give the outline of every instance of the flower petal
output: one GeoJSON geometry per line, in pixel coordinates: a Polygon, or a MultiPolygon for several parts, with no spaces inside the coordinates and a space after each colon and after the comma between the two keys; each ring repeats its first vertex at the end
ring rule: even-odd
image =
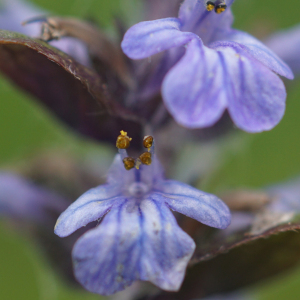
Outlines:
{"type": "Polygon", "coordinates": [[[271,129],[278,124],[284,114],[285,108],[286,91],[283,82],[279,77],[258,61],[247,55],[242,51],[239,44],[231,42],[221,42],[214,48],[218,51],[220,58],[220,63],[223,68],[223,79],[224,77],[223,87],[226,91],[227,97],[228,109],[232,119],[237,126],[242,129],[249,132],[259,132],[271,129]]]}
{"type": "Polygon", "coordinates": [[[214,40],[215,40],[215,36],[220,30],[225,31],[230,30],[231,26],[233,22],[233,16],[230,7],[233,1],[233,0],[226,1],[227,7],[226,11],[221,14],[217,14],[212,11],[207,11],[205,4],[206,1],[190,0],[185,0],[181,6],[179,13],[179,18],[183,23],[182,30],[185,31],[193,32],[199,36],[206,45],[214,40]]]}
{"type": "MultiPolygon", "coordinates": [[[[247,33],[237,30],[231,30],[219,34],[217,38],[218,40],[231,41],[238,43],[245,52],[262,63],[269,68],[280,75],[285,77],[289,79],[293,79],[294,77],[293,73],[289,66],[284,62],[270,49],[261,42],[252,36],[247,33]]],[[[289,48],[286,44],[284,48],[289,48]]]]}
{"type": "Polygon", "coordinates": [[[178,123],[189,128],[207,127],[214,124],[221,116],[227,106],[233,120],[238,127],[249,132],[259,132],[265,130],[269,130],[279,123],[284,113],[286,93],[283,83],[279,77],[262,64],[245,53],[239,44],[232,42],[219,42],[214,44],[214,50],[203,46],[200,40],[195,39],[189,43],[185,56],[167,73],[162,86],[162,94],[166,105],[169,111],[178,123]]]}
{"type": "Polygon", "coordinates": [[[121,155],[117,154],[114,159],[113,163],[109,169],[107,176],[107,181],[110,185],[115,186],[119,186],[121,189],[121,186],[127,186],[135,180],[135,169],[127,170],[124,167],[124,165],[121,158],[121,155]]]}
{"type": "Polygon", "coordinates": [[[299,53],[300,47],[300,25],[298,25],[287,30],[283,30],[274,34],[264,41],[266,45],[291,67],[294,72],[298,74],[300,73],[300,57],[299,53]]]}
{"type": "Polygon", "coordinates": [[[222,69],[219,58],[216,52],[205,47],[199,39],[194,39],[188,46],[186,53],[183,57],[167,74],[163,82],[162,89],[162,93],[165,104],[169,111],[177,122],[182,125],[189,128],[207,127],[213,125],[222,115],[226,106],[226,101],[224,88],[223,84],[222,69]]]}
{"type": "Polygon", "coordinates": [[[10,217],[14,219],[23,220],[36,221],[40,223],[45,223],[48,221],[52,221],[53,216],[50,217],[50,212],[57,214],[61,213],[68,205],[68,201],[56,194],[35,185],[21,177],[13,174],[1,172],[0,175],[0,217],[10,217]]]}
{"type": "Polygon", "coordinates": [[[42,10],[31,4],[26,1],[12,0],[1,0],[0,15],[0,28],[6,30],[18,32],[24,34],[31,36],[37,36],[40,32],[40,24],[34,23],[27,26],[22,26],[22,22],[37,16],[41,15],[45,15],[45,11],[42,10]]]}
{"type": "Polygon", "coordinates": [[[125,198],[121,196],[121,192],[116,186],[108,185],[101,185],[86,192],[73,203],[61,214],[56,223],[54,233],[61,237],[64,237],[69,235],[78,229],[100,218],[111,209],[115,202],[121,203],[125,198]]]}
{"type": "Polygon", "coordinates": [[[179,288],[184,276],[186,266],[194,250],[195,245],[192,239],[179,228],[173,215],[165,205],[148,199],[144,199],[140,202],[129,201],[111,210],[97,228],[91,230],[82,236],[76,243],[73,250],[73,258],[76,278],[89,291],[105,295],[109,295],[121,290],[136,280],[149,281],[163,289],[173,291],[179,288]]]}
{"type": "Polygon", "coordinates": [[[188,32],[180,32],[181,23],[179,19],[173,18],[166,18],[158,20],[142,22],[135,25],[130,28],[126,33],[122,42],[121,46],[125,54],[132,59],[142,59],[158,53],[171,48],[180,46],[185,44],[195,37],[195,34],[188,32]]]}
{"type": "Polygon", "coordinates": [[[145,165],[141,165],[138,170],[134,168],[130,170],[126,170],[123,163],[120,154],[116,155],[113,163],[110,168],[108,172],[107,180],[109,184],[115,186],[121,190],[123,187],[127,187],[134,182],[142,182],[150,186],[158,182],[164,178],[164,169],[155,155],[152,156],[152,162],[150,166],[145,165]]]}
{"type": "Polygon", "coordinates": [[[156,154],[152,154],[152,162],[150,166],[142,165],[140,167],[140,179],[141,181],[149,186],[152,186],[164,179],[164,171],[163,167],[157,158],[156,154]]]}
{"type": "MultiPolygon", "coordinates": [[[[207,1],[203,0],[199,1],[200,0],[184,0],[180,8],[179,13],[179,17],[185,22],[186,22],[193,16],[191,15],[195,13],[195,10],[198,15],[204,12],[207,12],[206,5],[205,5],[207,1]]],[[[227,9],[233,4],[234,0],[226,0],[227,9]]],[[[210,13],[213,14],[213,13],[214,12],[210,13]]],[[[215,2],[217,1],[212,1],[215,2]]]]}
{"type": "Polygon", "coordinates": [[[160,187],[160,193],[156,193],[155,200],[157,196],[162,202],[162,199],[173,210],[195,219],[200,222],[209,226],[217,228],[224,229],[230,224],[231,216],[230,211],[226,204],[214,195],[203,192],[183,183],[172,180],[166,180],[160,187]]]}
{"type": "Polygon", "coordinates": [[[270,196],[273,200],[268,206],[267,209],[273,212],[279,212],[284,213],[291,212],[299,214],[300,210],[300,178],[298,177],[286,182],[279,185],[275,185],[268,188],[267,191],[270,196]]]}

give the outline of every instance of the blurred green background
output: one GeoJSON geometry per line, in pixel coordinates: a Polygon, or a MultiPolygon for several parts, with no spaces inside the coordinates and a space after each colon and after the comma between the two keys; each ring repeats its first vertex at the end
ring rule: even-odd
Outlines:
{"type": "MultiPolygon", "coordinates": [[[[230,187],[260,187],[285,180],[300,173],[300,78],[286,83],[288,94],[286,115],[280,124],[272,131],[259,134],[254,134],[239,133],[239,138],[244,140],[246,146],[234,152],[226,152],[223,165],[212,173],[206,184],[210,190],[218,191],[230,187]]],[[[21,162],[47,149],[59,149],[67,153],[84,158],[87,149],[94,149],[96,145],[80,139],[72,134],[27,95],[17,89],[5,79],[1,77],[0,84],[1,107],[0,112],[0,162],[2,168],[21,162]]],[[[101,299],[101,297],[87,293],[75,291],[64,285],[61,281],[53,272],[39,251],[27,239],[6,226],[0,222],[0,300],[7,300],[69,300],[101,299]]],[[[299,22],[300,0],[279,1],[269,0],[237,0],[233,8],[235,16],[235,27],[249,32],[262,39],[276,30],[293,26],[299,22]]],[[[104,26],[108,26],[113,16],[125,10],[127,15],[127,19],[131,21],[138,19],[135,8],[139,1],[121,0],[35,0],[34,3],[55,14],[83,17],[91,17],[104,26]]],[[[252,287],[249,291],[259,299],[300,299],[300,267],[276,278],[252,287]]]]}

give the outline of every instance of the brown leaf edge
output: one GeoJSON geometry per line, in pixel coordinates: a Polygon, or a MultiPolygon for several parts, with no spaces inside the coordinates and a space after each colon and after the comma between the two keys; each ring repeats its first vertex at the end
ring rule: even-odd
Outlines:
{"type": "Polygon", "coordinates": [[[33,39],[18,33],[2,30],[0,30],[0,70],[23,89],[29,92],[39,99],[58,117],[64,122],[80,133],[97,140],[108,141],[113,143],[120,130],[126,130],[130,132],[132,137],[140,142],[142,126],[138,117],[129,111],[112,98],[106,85],[102,81],[101,77],[93,70],[82,65],[66,54],[42,41],[37,39],[33,39]]]}

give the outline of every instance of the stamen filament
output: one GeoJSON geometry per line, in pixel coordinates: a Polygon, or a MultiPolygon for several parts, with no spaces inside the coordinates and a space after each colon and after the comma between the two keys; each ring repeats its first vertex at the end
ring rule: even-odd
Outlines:
{"type": "Polygon", "coordinates": [[[128,154],[126,149],[118,149],[119,154],[121,155],[121,159],[123,160],[128,157],[128,154]]]}

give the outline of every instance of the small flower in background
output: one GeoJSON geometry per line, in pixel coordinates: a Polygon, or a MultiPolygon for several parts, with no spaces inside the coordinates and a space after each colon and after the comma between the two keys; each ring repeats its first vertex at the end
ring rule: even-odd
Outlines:
{"type": "MultiPolygon", "coordinates": [[[[40,9],[33,5],[28,2],[17,0],[0,0],[0,29],[13,31],[22,33],[32,37],[38,37],[40,34],[40,24],[32,24],[25,26],[21,24],[23,22],[37,16],[45,15],[46,13],[44,10],[40,9]]],[[[84,65],[88,66],[91,64],[88,55],[88,51],[86,45],[77,39],[71,37],[67,37],[63,39],[49,42],[51,45],[68,54],[84,65]]]]}
{"type": "Polygon", "coordinates": [[[274,33],[265,40],[265,44],[271,49],[283,60],[289,65],[295,74],[295,75],[299,75],[300,71],[300,59],[299,55],[300,45],[300,25],[293,26],[294,27],[274,33]]]}
{"type": "MultiPolygon", "coordinates": [[[[272,129],[281,119],[284,113],[286,93],[282,81],[275,73],[293,80],[292,71],[277,55],[249,34],[236,30],[230,29],[233,19],[230,8],[233,0],[226,2],[228,8],[224,11],[208,11],[203,1],[185,0],[180,8],[178,18],[167,18],[158,20],[142,22],[131,27],[126,33],[122,42],[122,48],[125,54],[134,59],[143,59],[163,51],[167,50],[165,57],[169,56],[168,67],[160,66],[160,70],[165,70],[162,86],[162,96],[167,109],[178,123],[188,128],[198,128],[211,126],[216,123],[227,108],[234,123],[240,128],[249,132],[258,132],[272,129]],[[182,46],[186,46],[186,50],[183,55],[182,46]]],[[[220,1],[216,1],[218,6],[220,1]]]]}
{"type": "MultiPolygon", "coordinates": [[[[115,293],[130,285],[137,280],[149,281],[164,290],[175,291],[179,289],[184,277],[186,267],[195,249],[195,244],[191,238],[180,229],[170,209],[181,213],[209,226],[222,229],[226,228],[230,222],[230,213],[228,207],[219,199],[213,195],[205,193],[183,183],[164,179],[162,169],[154,153],[154,141],[147,144],[148,152],[144,152],[136,162],[134,169],[134,160],[129,158],[124,148],[129,146],[119,145],[121,154],[117,155],[107,177],[107,184],[91,189],[74,202],[59,218],[55,227],[55,233],[61,237],[67,236],[84,226],[105,216],[99,225],[82,236],[76,243],[72,252],[75,276],[86,289],[92,292],[107,295],[115,293]]],[[[125,132],[118,138],[129,140],[125,132]]]]}
{"type": "Polygon", "coordinates": [[[45,254],[52,267],[69,283],[75,286],[77,283],[73,276],[70,254],[75,241],[79,237],[78,233],[62,242],[53,235],[53,226],[55,221],[62,211],[66,209],[71,202],[69,198],[59,192],[37,183],[30,178],[12,173],[2,172],[0,175],[0,217],[2,224],[8,225],[16,230],[31,240],[34,240],[35,246],[45,254]]]}
{"type": "Polygon", "coordinates": [[[57,215],[69,205],[69,201],[57,194],[46,190],[37,186],[21,177],[10,173],[1,172],[0,175],[0,216],[14,219],[22,221],[29,221],[44,224],[50,224],[54,217],[50,214],[57,215]]]}

